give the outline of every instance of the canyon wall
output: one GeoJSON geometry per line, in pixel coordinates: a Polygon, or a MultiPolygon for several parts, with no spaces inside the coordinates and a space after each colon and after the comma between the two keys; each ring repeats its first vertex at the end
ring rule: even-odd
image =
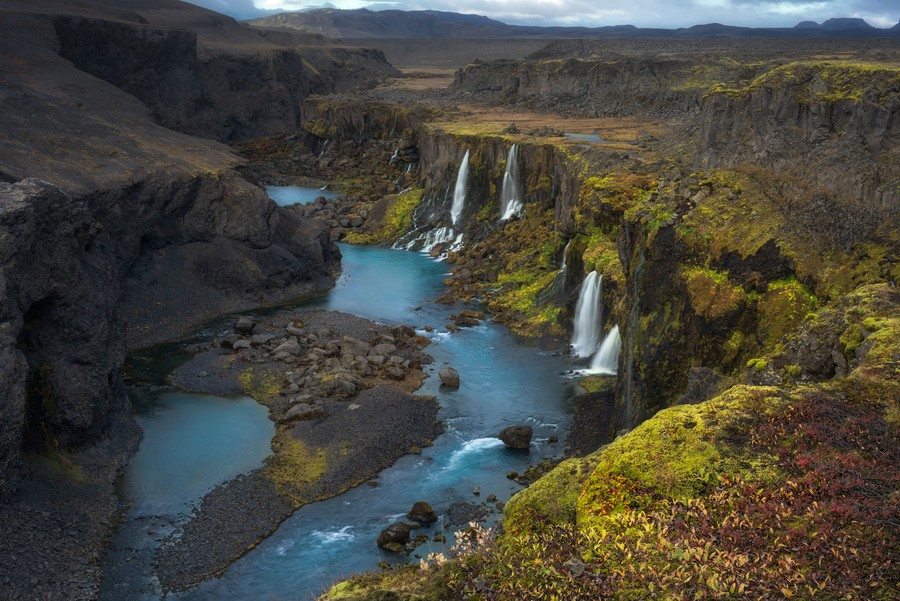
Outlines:
{"type": "MultiPolygon", "coordinates": [[[[124,8],[118,13],[102,2],[73,5],[48,2],[27,10],[14,4],[3,7],[0,47],[4,62],[0,106],[0,378],[0,494],[12,494],[27,471],[27,458],[46,455],[77,466],[96,444],[107,439],[114,424],[132,424],[120,373],[126,350],[181,336],[192,326],[222,314],[298,297],[331,286],[340,257],[323,224],[277,207],[262,190],[243,179],[236,170],[243,162],[223,145],[172,131],[166,124],[211,137],[234,138],[292,126],[300,115],[296,103],[307,88],[279,83],[280,67],[305,82],[300,58],[285,50],[261,52],[268,58],[198,55],[198,48],[213,46],[210,35],[177,28],[172,15],[196,9],[176,3],[175,13],[135,15],[124,8]],[[216,102],[227,103],[238,119],[222,124],[210,116],[224,108],[216,102]],[[269,113],[261,110],[276,97],[259,92],[268,86],[282,98],[269,113]],[[187,85],[198,89],[167,108],[168,100],[177,100],[187,85]]],[[[128,455],[113,447],[108,461],[117,464],[128,455]]],[[[223,27],[214,19],[212,31],[223,27]]]]}

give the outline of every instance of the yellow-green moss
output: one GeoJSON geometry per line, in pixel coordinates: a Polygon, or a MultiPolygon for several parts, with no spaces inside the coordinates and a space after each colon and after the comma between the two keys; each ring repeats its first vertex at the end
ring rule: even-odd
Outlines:
{"type": "Polygon", "coordinates": [[[816,309],[818,305],[817,299],[794,277],[769,283],[767,290],[757,305],[760,318],[761,341],[766,349],[770,349],[781,340],[784,335],[792,331],[804,321],[806,315],[816,309]]]}
{"type": "Polygon", "coordinates": [[[271,403],[281,392],[284,379],[283,373],[267,370],[257,370],[253,367],[249,367],[238,376],[239,383],[244,393],[253,398],[262,404],[267,405],[271,403]]]}
{"type": "Polygon", "coordinates": [[[682,272],[692,307],[694,312],[708,319],[714,319],[728,315],[737,310],[746,299],[746,295],[743,289],[730,281],[727,272],[722,272],[707,268],[693,266],[682,268],[682,272]]]}
{"type": "Polygon", "coordinates": [[[722,474],[740,475],[749,480],[770,480],[777,473],[777,457],[764,455],[744,456],[740,446],[732,446],[730,438],[750,416],[777,411],[782,404],[776,389],[736,386],[712,400],[696,405],[675,406],[661,411],[627,435],[616,440],[603,451],[597,468],[584,486],[579,502],[579,523],[591,524],[608,513],[605,502],[591,493],[604,487],[604,481],[617,475],[643,484],[647,489],[670,498],[693,495],[722,474]]]}
{"type": "Polygon", "coordinates": [[[511,534],[519,534],[551,524],[576,524],[576,508],[581,488],[581,484],[589,474],[593,473],[599,459],[599,454],[595,453],[585,458],[575,458],[564,461],[526,489],[513,496],[504,508],[504,529],[511,534]]]}
{"type": "Polygon", "coordinates": [[[273,441],[273,448],[274,454],[268,459],[264,469],[267,477],[274,482],[281,493],[295,499],[299,503],[311,501],[301,493],[304,486],[314,482],[324,474],[328,464],[328,455],[323,449],[311,449],[304,442],[293,437],[290,431],[283,431],[278,433],[273,441]]]}
{"type": "Polygon", "coordinates": [[[415,210],[421,202],[424,190],[420,188],[416,188],[405,191],[401,194],[388,197],[390,202],[382,221],[375,230],[369,232],[351,231],[347,233],[344,239],[347,243],[358,244],[375,244],[392,242],[413,228],[413,215],[415,210]]]}

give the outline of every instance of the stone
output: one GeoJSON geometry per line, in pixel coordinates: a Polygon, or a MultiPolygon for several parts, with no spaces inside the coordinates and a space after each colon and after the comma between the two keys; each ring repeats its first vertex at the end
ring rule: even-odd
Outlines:
{"type": "Polygon", "coordinates": [[[377,546],[381,548],[387,548],[388,544],[404,545],[409,542],[410,528],[408,524],[401,522],[396,522],[381,531],[377,539],[377,546]]]}
{"type": "MultiPolygon", "coordinates": [[[[342,353],[357,356],[366,356],[372,352],[372,347],[367,343],[351,337],[345,336],[342,341],[340,349],[342,353]]],[[[374,353],[377,354],[386,354],[384,353],[374,353]]]]}
{"type": "Polygon", "coordinates": [[[232,344],[232,349],[236,351],[247,349],[251,347],[250,341],[245,339],[241,339],[236,341],[232,344]]]}
{"type": "Polygon", "coordinates": [[[481,320],[485,319],[485,314],[483,311],[465,310],[460,312],[460,316],[474,319],[481,320]]]}
{"type": "Polygon", "coordinates": [[[392,379],[397,380],[403,380],[405,377],[405,373],[403,369],[399,367],[390,367],[385,370],[387,376],[392,379]]]}
{"type": "Polygon", "coordinates": [[[533,433],[532,427],[525,425],[518,425],[505,428],[499,433],[498,437],[504,444],[507,448],[522,449],[528,449],[533,433]]]}
{"type": "Polygon", "coordinates": [[[579,578],[587,571],[587,567],[585,563],[578,558],[574,557],[564,562],[563,566],[567,568],[575,578],[579,578]]]}
{"type": "Polygon", "coordinates": [[[295,325],[288,325],[285,330],[289,335],[296,336],[304,336],[306,332],[302,329],[294,326],[295,325]]]}
{"type": "Polygon", "coordinates": [[[371,348],[371,354],[386,356],[396,352],[397,348],[395,345],[387,343],[380,343],[371,348]]]}
{"type": "Polygon", "coordinates": [[[440,369],[439,375],[442,385],[453,388],[458,388],[460,385],[460,380],[458,372],[454,369],[450,367],[444,367],[440,369]]]}
{"type": "Polygon", "coordinates": [[[317,413],[312,406],[306,403],[298,403],[290,408],[281,418],[279,421],[284,422],[295,420],[309,419],[315,416],[317,413]]]}
{"type": "Polygon", "coordinates": [[[417,501],[406,515],[406,517],[421,524],[430,524],[437,521],[437,516],[430,504],[423,501],[417,501]]]}
{"type": "Polygon", "coordinates": [[[391,332],[393,336],[397,339],[411,338],[415,336],[415,330],[411,327],[407,325],[399,325],[392,328],[391,332]]]}
{"type": "Polygon", "coordinates": [[[239,338],[234,334],[229,334],[224,336],[220,342],[220,347],[226,349],[232,349],[234,344],[239,338]]]}
{"type": "Polygon", "coordinates": [[[239,334],[247,335],[252,334],[255,326],[253,319],[247,316],[240,316],[234,325],[234,331],[239,334]]]}
{"type": "Polygon", "coordinates": [[[274,339],[274,336],[270,334],[257,334],[252,336],[250,342],[251,346],[261,346],[269,342],[274,339]]]}
{"type": "Polygon", "coordinates": [[[454,320],[454,324],[461,327],[471,327],[478,326],[481,322],[477,319],[469,317],[459,316],[454,320]]]}
{"type": "Polygon", "coordinates": [[[302,348],[296,338],[291,338],[275,348],[273,352],[277,354],[282,352],[287,353],[293,356],[298,356],[302,353],[302,348]]]}

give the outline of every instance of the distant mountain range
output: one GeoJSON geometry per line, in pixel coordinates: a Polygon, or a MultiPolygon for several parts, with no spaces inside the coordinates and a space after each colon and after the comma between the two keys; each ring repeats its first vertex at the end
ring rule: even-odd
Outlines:
{"type": "Polygon", "coordinates": [[[423,11],[407,11],[393,10],[373,11],[368,9],[346,10],[326,8],[299,12],[285,12],[248,21],[253,26],[271,28],[286,28],[338,38],[445,38],[449,39],[560,38],[648,37],[707,38],[776,37],[896,37],[900,32],[900,23],[890,29],[878,29],[858,18],[833,18],[821,24],[814,21],[804,21],[792,28],[753,28],[732,26],[714,23],[676,29],[638,28],[632,25],[622,25],[591,28],[585,27],[547,27],[510,25],[484,16],[427,10],[423,11]]]}

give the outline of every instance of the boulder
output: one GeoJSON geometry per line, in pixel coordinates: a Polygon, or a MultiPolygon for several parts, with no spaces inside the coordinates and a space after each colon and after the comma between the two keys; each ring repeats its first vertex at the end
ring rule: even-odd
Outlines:
{"type": "Polygon", "coordinates": [[[391,330],[392,334],[396,339],[411,338],[415,336],[415,330],[411,327],[407,325],[398,325],[391,330]]]}
{"type": "Polygon", "coordinates": [[[251,346],[261,346],[269,342],[274,339],[274,336],[270,334],[256,334],[251,337],[251,346]]]}
{"type": "Polygon", "coordinates": [[[524,425],[506,427],[499,433],[498,437],[504,444],[507,448],[522,449],[528,449],[533,433],[532,427],[524,425]]]}
{"type": "Polygon", "coordinates": [[[378,548],[387,548],[390,544],[400,545],[404,545],[409,542],[409,537],[411,528],[408,524],[401,522],[395,522],[380,532],[377,541],[378,548]]]}
{"type": "Polygon", "coordinates": [[[280,345],[274,349],[273,353],[287,353],[294,356],[298,356],[302,353],[302,349],[299,343],[295,338],[291,338],[280,345]]]}
{"type": "Polygon", "coordinates": [[[455,317],[454,324],[461,327],[472,327],[477,326],[481,323],[478,319],[464,316],[455,317]]]}
{"type": "Polygon", "coordinates": [[[252,334],[255,325],[253,319],[247,316],[240,316],[234,326],[234,331],[239,334],[247,335],[252,334]]]}
{"type": "Polygon", "coordinates": [[[458,388],[460,385],[460,380],[458,372],[454,369],[450,367],[443,367],[438,374],[443,385],[453,388],[458,388]]]}
{"type": "Polygon", "coordinates": [[[388,343],[379,343],[372,348],[371,351],[373,355],[379,355],[386,356],[390,355],[395,352],[396,352],[397,348],[395,345],[388,343]]]}
{"type": "Polygon", "coordinates": [[[236,341],[232,344],[232,349],[236,351],[245,349],[250,348],[250,341],[245,339],[241,339],[236,341]]]}
{"type": "Polygon", "coordinates": [[[424,501],[420,501],[415,503],[409,512],[406,517],[421,524],[430,524],[437,521],[437,516],[430,504],[424,501]]]}
{"type": "MultiPolygon", "coordinates": [[[[371,347],[368,343],[345,335],[341,344],[341,353],[348,354],[354,356],[366,356],[371,352],[371,347]]],[[[379,355],[384,353],[375,353],[379,355]]]]}

